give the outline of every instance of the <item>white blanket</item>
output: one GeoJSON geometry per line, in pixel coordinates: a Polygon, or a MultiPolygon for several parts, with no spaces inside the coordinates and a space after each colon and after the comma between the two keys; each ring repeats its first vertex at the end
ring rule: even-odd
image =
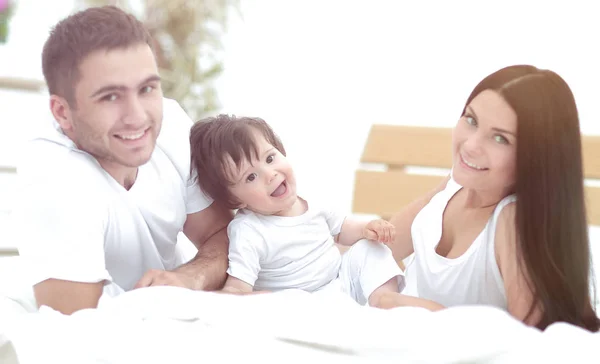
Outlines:
{"type": "Polygon", "coordinates": [[[292,290],[278,293],[249,296],[235,296],[193,291],[172,287],[156,287],[130,291],[116,298],[102,300],[98,309],[81,311],[71,316],[65,316],[47,307],[37,310],[31,287],[25,287],[19,278],[27,274],[18,263],[18,258],[2,259],[0,267],[0,364],[63,363],[102,363],[106,364],[157,363],[196,363],[208,360],[212,363],[246,362],[279,363],[283,361],[304,362],[315,360],[331,363],[455,363],[460,362],[495,363],[520,363],[572,361],[578,363],[600,363],[600,334],[593,334],[567,324],[555,324],[543,332],[524,325],[503,311],[488,307],[456,307],[433,313],[417,308],[400,308],[388,311],[359,306],[346,296],[334,290],[313,294],[292,290]]]}
{"type": "Polygon", "coordinates": [[[388,311],[359,306],[343,295],[334,293],[316,294],[294,291],[252,296],[235,296],[193,291],[171,287],[154,287],[129,292],[111,300],[104,300],[98,309],[81,311],[71,316],[65,316],[46,307],[35,313],[22,313],[3,317],[0,328],[0,363],[13,364],[15,352],[20,364],[43,363],[197,363],[209,360],[213,363],[247,362],[276,363],[287,361],[306,363],[315,360],[331,363],[441,363],[469,362],[486,363],[519,363],[572,361],[579,363],[598,363],[600,359],[600,334],[592,334],[566,324],[555,324],[543,332],[525,326],[502,311],[487,307],[457,307],[434,313],[415,308],[401,308],[388,311]]]}

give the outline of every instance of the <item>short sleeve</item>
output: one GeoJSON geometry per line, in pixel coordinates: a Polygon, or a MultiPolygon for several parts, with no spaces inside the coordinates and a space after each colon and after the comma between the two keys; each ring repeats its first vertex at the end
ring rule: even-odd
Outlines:
{"type": "Polygon", "coordinates": [[[92,191],[84,193],[83,187],[72,184],[58,184],[58,182],[39,181],[32,184],[22,183],[23,192],[18,204],[11,216],[13,230],[12,235],[19,250],[20,257],[29,268],[31,284],[36,284],[50,278],[79,282],[91,283],[113,280],[106,269],[104,249],[105,239],[106,209],[92,191]]]}
{"type": "Polygon", "coordinates": [[[213,200],[201,190],[194,175],[190,175],[191,155],[189,137],[190,130],[193,124],[192,120],[178,102],[172,99],[164,98],[163,117],[163,123],[160,134],[157,141],[157,145],[168,157],[174,165],[185,184],[186,188],[186,213],[189,214],[201,211],[208,207],[212,204],[213,200]]]}
{"type": "Polygon", "coordinates": [[[227,273],[231,276],[239,279],[250,285],[254,286],[261,268],[261,261],[264,254],[264,238],[260,233],[247,222],[235,219],[228,225],[229,249],[229,266],[227,273]]]}
{"type": "Polygon", "coordinates": [[[214,200],[205,194],[197,182],[194,174],[189,180],[186,186],[186,210],[187,214],[198,212],[203,210],[211,205],[214,200]]]}
{"type": "Polygon", "coordinates": [[[338,235],[345,220],[346,215],[339,212],[335,210],[329,209],[323,210],[323,212],[331,233],[333,235],[338,235]]]}

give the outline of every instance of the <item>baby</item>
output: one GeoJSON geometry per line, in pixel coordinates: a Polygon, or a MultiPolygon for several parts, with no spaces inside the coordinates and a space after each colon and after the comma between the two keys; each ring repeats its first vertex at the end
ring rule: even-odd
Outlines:
{"type": "Polygon", "coordinates": [[[190,134],[191,150],[191,166],[195,170],[201,189],[216,202],[238,210],[228,229],[230,245],[228,275],[223,291],[230,293],[247,294],[257,291],[275,291],[287,289],[297,289],[314,292],[336,283],[359,304],[383,308],[382,300],[399,291],[400,285],[404,283],[401,271],[388,247],[381,243],[391,243],[394,239],[394,227],[386,221],[380,219],[367,222],[356,221],[297,195],[295,176],[282,143],[263,119],[220,115],[213,118],[203,119],[193,126],[190,134]],[[352,247],[342,255],[335,243],[352,247]]]}

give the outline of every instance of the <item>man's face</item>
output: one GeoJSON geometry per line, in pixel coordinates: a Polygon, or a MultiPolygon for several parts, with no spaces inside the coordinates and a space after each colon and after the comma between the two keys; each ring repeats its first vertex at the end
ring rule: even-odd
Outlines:
{"type": "Polygon", "coordinates": [[[150,159],[160,132],[163,114],[162,93],[156,62],[150,47],[145,43],[124,48],[96,51],[87,56],[79,65],[80,78],[75,86],[75,107],[69,109],[61,126],[66,134],[72,139],[79,148],[93,155],[106,171],[119,173],[144,164],[150,159]]]}

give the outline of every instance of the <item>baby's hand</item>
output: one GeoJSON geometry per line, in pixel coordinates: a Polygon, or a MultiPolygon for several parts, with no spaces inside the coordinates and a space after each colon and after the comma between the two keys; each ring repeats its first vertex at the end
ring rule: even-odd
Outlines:
{"type": "Polygon", "coordinates": [[[394,242],[395,237],[395,228],[392,224],[387,221],[380,219],[369,221],[365,227],[363,232],[364,238],[381,242],[386,244],[394,242]]]}

